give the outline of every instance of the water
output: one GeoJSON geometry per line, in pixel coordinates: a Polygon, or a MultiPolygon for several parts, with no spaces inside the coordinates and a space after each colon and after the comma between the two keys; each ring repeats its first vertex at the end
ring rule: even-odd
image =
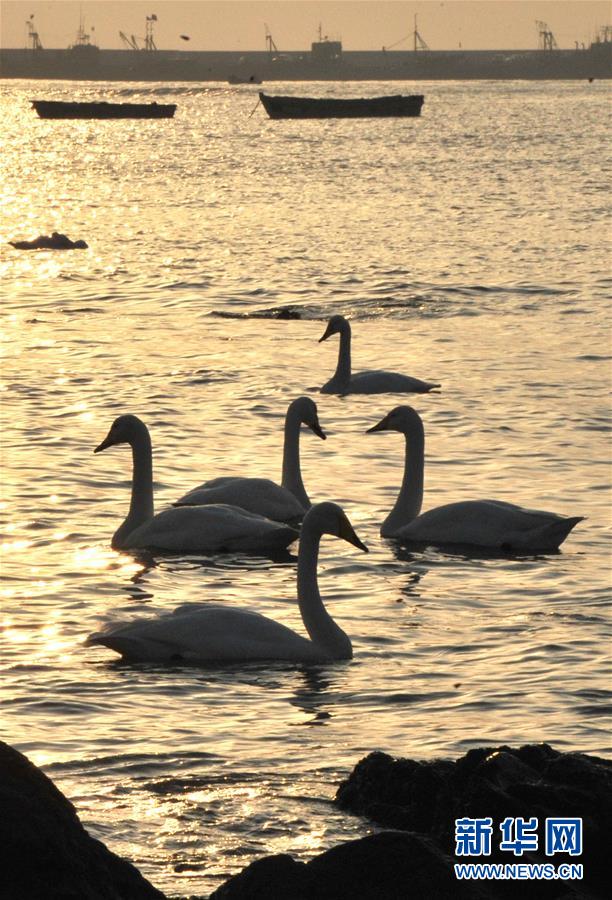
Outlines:
{"type": "MultiPolygon", "coordinates": [[[[421,120],[269,122],[250,88],[5,82],[2,87],[0,264],[3,278],[3,649],[3,736],[45,769],[77,806],[86,825],[170,895],[203,894],[264,852],[289,851],[303,860],[369,827],[329,805],[338,781],[371,749],[418,757],[455,756],[476,745],[547,740],[559,748],[610,753],[607,601],[609,594],[609,257],[607,253],[607,86],[599,83],[433,83],[421,85],[427,100],[421,120]],[[280,478],[282,420],[289,401],[305,392],[317,397],[326,443],[303,431],[303,479],[312,498],[339,501],[370,548],[369,557],[330,537],[322,545],[320,584],[330,610],[353,640],[355,660],[326,666],[246,665],[189,669],[120,665],[109,650],[84,648],[84,638],[107,620],[165,612],[189,600],[250,606],[301,630],[295,599],[295,548],[275,559],[240,554],[136,559],[109,550],[110,536],[127,511],[131,456],[124,446],[92,456],[116,414],[133,411],[146,421],[152,433],[158,510],[207,477],[242,472],[280,478]],[[457,499],[494,497],[585,517],[556,555],[521,558],[397,547],[377,535],[402,478],[403,448],[399,434],[363,434],[403,398],[384,396],[338,398],[314,393],[335,368],[337,342],[317,343],[329,314],[352,317],[355,369],[383,366],[442,383],[440,395],[406,397],[425,418],[427,453],[424,509],[457,499]],[[28,98],[101,97],[178,102],[171,122],[44,122],[29,109],[28,98]],[[88,241],[90,250],[65,253],[14,251],[6,242],[54,230],[88,241]],[[286,306],[302,318],[274,318],[286,306]]],[[[275,85],[269,92],[394,93],[399,85],[275,85]]]]}

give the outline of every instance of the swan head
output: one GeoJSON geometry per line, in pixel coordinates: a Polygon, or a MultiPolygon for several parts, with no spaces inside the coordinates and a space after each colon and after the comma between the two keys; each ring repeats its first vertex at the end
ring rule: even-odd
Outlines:
{"type": "Polygon", "coordinates": [[[101,452],[109,447],[123,443],[132,443],[136,436],[147,431],[146,427],[142,421],[135,415],[127,414],[118,417],[113,423],[106,437],[99,446],[95,448],[94,453],[101,452]]]}
{"type": "Polygon", "coordinates": [[[296,413],[301,423],[307,426],[320,438],[326,440],[326,435],[319,423],[317,405],[310,397],[302,396],[291,402],[288,412],[296,413]]]}
{"type": "Polygon", "coordinates": [[[341,315],[335,315],[330,318],[323,336],[319,339],[319,343],[327,340],[330,336],[350,330],[349,324],[345,317],[341,315]]]}
{"type": "Polygon", "coordinates": [[[398,406],[392,410],[378,423],[371,428],[367,429],[366,433],[373,433],[383,431],[396,431],[401,433],[408,434],[412,432],[416,429],[422,430],[422,420],[418,413],[411,406],[398,406]]]}
{"type": "Polygon", "coordinates": [[[331,502],[322,502],[311,507],[305,515],[302,525],[302,530],[313,531],[320,535],[327,534],[341,538],[364,552],[369,552],[367,546],[359,539],[346,515],[340,506],[331,502]]]}

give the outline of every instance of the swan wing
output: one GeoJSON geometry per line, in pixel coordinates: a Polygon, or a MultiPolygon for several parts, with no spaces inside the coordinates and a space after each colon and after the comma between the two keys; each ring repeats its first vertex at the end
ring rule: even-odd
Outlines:
{"type": "Polygon", "coordinates": [[[113,624],[88,638],[87,644],[108,646],[130,661],[153,661],[194,663],[212,661],[268,660],[284,660],[307,661],[321,658],[312,643],[283,625],[256,612],[217,604],[184,604],[168,615],[125,623],[113,624]]]}
{"type": "Polygon", "coordinates": [[[194,552],[224,550],[256,550],[285,548],[297,538],[297,532],[288,526],[240,508],[228,505],[177,506],[164,510],[148,522],[133,531],[128,537],[124,546],[128,548],[142,548],[183,552],[194,552]]]}
{"type": "Polygon", "coordinates": [[[306,511],[290,491],[268,479],[240,477],[215,478],[177,500],[176,506],[219,504],[231,504],[278,522],[291,522],[300,520],[306,511]]]}
{"type": "Polygon", "coordinates": [[[189,493],[210,488],[214,488],[223,486],[239,480],[241,476],[223,476],[210,479],[193,489],[193,491],[189,493]]]}
{"type": "Polygon", "coordinates": [[[545,511],[527,509],[504,501],[485,500],[481,501],[466,501],[444,505],[425,512],[397,531],[393,537],[444,544],[467,544],[488,547],[515,549],[549,550],[556,549],[582,517],[564,517],[545,511]]]}
{"type": "Polygon", "coordinates": [[[368,370],[353,375],[343,393],[363,393],[367,394],[384,393],[427,393],[441,385],[428,382],[398,373],[379,370],[368,370]]]}

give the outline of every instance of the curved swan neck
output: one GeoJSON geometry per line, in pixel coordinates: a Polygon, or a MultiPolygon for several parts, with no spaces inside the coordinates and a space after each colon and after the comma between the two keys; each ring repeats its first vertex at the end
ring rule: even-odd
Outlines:
{"type": "Polygon", "coordinates": [[[336,370],[332,380],[343,384],[349,382],[351,377],[351,330],[349,322],[344,322],[339,332],[339,339],[340,337],[338,360],[336,370]]]}
{"type": "Polygon", "coordinates": [[[128,515],[113,537],[113,546],[120,548],[129,535],[139,526],[153,518],[154,514],[152,460],[152,447],[148,429],[142,423],[142,427],[135,431],[130,440],[132,451],[133,470],[132,479],[131,499],[128,515]]]}
{"type": "Polygon", "coordinates": [[[307,509],[312,505],[305,490],[301,473],[299,444],[301,425],[301,419],[298,412],[290,405],[285,418],[283,460],[281,485],[286,489],[291,492],[302,506],[307,509]]]}
{"type": "Polygon", "coordinates": [[[299,608],[304,624],[313,643],[327,656],[334,659],[352,659],[352,646],[350,640],[343,630],[336,624],[325,608],[319,592],[317,578],[317,567],[319,547],[321,536],[319,532],[303,527],[300,539],[297,580],[299,608]]]}
{"type": "Polygon", "coordinates": [[[407,524],[419,515],[422,506],[424,474],[424,428],[420,420],[412,423],[410,429],[405,431],[405,462],[403,480],[396,502],[391,512],[382,525],[380,533],[384,536],[392,536],[398,529],[407,524]]]}

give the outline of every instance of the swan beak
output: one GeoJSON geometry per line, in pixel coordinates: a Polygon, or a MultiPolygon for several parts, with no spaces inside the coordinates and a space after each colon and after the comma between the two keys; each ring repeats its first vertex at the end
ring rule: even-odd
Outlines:
{"type": "Polygon", "coordinates": [[[320,425],[318,421],[317,421],[309,425],[314,434],[323,440],[326,440],[326,435],[320,425]]]}
{"type": "Polygon", "coordinates": [[[333,334],[335,333],[331,324],[332,323],[328,323],[327,327],[323,335],[319,340],[318,342],[320,343],[324,341],[328,338],[333,334]]]}
{"type": "Polygon", "coordinates": [[[348,518],[344,517],[341,521],[339,529],[339,536],[351,544],[364,552],[369,552],[368,547],[359,539],[352,526],[348,518]]]}
{"type": "Polygon", "coordinates": [[[115,444],[115,442],[111,436],[111,432],[109,432],[107,436],[99,446],[94,449],[93,453],[98,453],[102,451],[115,444]]]}
{"type": "Polygon", "coordinates": [[[373,433],[385,430],[388,430],[388,422],[389,416],[387,415],[378,423],[372,427],[366,430],[366,433],[373,433]]]}

